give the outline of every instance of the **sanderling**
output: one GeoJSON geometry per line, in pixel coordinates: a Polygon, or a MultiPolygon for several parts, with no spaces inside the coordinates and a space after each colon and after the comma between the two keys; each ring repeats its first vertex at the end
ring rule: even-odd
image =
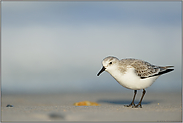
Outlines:
{"type": "Polygon", "coordinates": [[[120,84],[124,87],[130,89],[134,90],[134,94],[132,102],[128,105],[125,105],[125,107],[129,107],[131,106],[137,108],[139,105],[141,109],[142,108],[141,103],[146,92],[145,89],[153,84],[154,81],[161,75],[169,72],[175,70],[173,69],[168,69],[171,67],[175,67],[173,66],[163,66],[165,67],[160,66],[156,66],[144,61],[137,59],[131,59],[131,58],[119,60],[119,59],[115,57],[110,56],[105,58],[104,58],[102,62],[103,67],[99,72],[97,75],[98,76],[104,71],[106,71],[113,76],[114,79],[120,84]],[[142,97],[137,105],[134,104],[135,97],[138,89],[139,90],[140,90],[143,89],[142,97]]]}

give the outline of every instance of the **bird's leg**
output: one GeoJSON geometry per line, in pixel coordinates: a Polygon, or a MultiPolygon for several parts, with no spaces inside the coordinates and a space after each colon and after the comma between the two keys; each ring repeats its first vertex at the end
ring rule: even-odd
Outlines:
{"type": "Polygon", "coordinates": [[[135,106],[134,102],[137,92],[137,90],[134,90],[134,96],[132,101],[131,104],[127,105],[123,105],[126,107],[131,107],[132,105],[135,106]]]}
{"type": "Polygon", "coordinates": [[[143,90],[143,93],[139,103],[138,104],[133,106],[133,108],[137,108],[139,105],[141,109],[142,107],[141,103],[146,92],[144,88],[143,90]]]}

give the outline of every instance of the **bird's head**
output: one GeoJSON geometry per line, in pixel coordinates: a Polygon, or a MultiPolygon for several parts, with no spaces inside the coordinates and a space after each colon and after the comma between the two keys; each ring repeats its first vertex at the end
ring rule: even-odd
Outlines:
{"type": "Polygon", "coordinates": [[[97,75],[98,76],[104,71],[105,71],[109,72],[110,70],[115,68],[115,67],[119,61],[119,59],[115,57],[109,56],[105,58],[104,58],[102,62],[103,67],[102,68],[97,75]]]}

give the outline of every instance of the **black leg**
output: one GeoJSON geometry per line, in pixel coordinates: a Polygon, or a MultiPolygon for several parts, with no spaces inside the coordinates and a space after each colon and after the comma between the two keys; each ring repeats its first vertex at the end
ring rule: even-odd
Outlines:
{"type": "Polygon", "coordinates": [[[126,107],[131,107],[132,105],[135,106],[134,102],[137,92],[137,90],[134,90],[134,96],[132,101],[131,104],[127,105],[123,105],[126,107]]]}
{"type": "Polygon", "coordinates": [[[136,105],[132,107],[138,108],[136,107],[140,106],[141,109],[142,107],[141,103],[146,92],[144,88],[143,90],[143,92],[140,102],[136,105]]]}

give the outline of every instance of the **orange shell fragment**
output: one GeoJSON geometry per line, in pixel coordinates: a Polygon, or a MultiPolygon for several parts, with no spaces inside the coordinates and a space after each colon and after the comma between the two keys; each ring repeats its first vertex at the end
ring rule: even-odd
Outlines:
{"type": "Polygon", "coordinates": [[[98,106],[101,105],[95,102],[85,101],[81,101],[83,102],[77,102],[73,104],[76,106],[98,106]]]}

